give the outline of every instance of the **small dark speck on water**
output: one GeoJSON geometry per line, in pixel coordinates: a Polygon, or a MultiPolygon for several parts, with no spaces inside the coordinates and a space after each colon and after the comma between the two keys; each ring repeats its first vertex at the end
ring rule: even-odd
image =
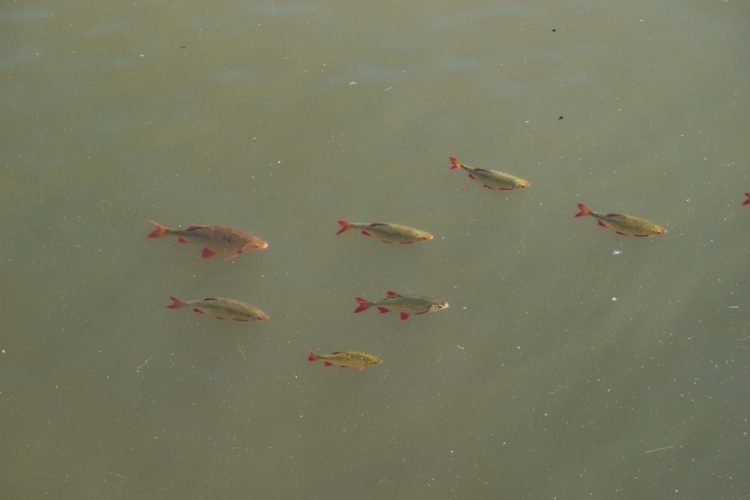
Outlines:
{"type": "Polygon", "coordinates": [[[181,45],[180,48],[183,49],[187,47],[185,45],[181,45]]]}
{"type": "Polygon", "coordinates": [[[555,28],[554,28],[550,31],[555,32],[558,30],[555,28]]]}
{"type": "Polygon", "coordinates": [[[558,118],[558,120],[562,120],[564,118],[563,115],[560,115],[558,118]]]}

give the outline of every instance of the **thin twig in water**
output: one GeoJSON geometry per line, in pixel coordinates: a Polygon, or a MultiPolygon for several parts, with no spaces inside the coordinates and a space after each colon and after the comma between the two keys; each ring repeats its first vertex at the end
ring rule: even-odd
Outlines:
{"type": "Polygon", "coordinates": [[[673,445],[668,445],[670,446],[662,447],[650,450],[643,452],[646,454],[661,451],[670,449],[676,447],[673,445]]]}
{"type": "Polygon", "coordinates": [[[245,354],[241,348],[240,348],[239,344],[236,344],[236,346],[238,350],[242,356],[245,361],[247,361],[247,358],[245,354]]]}
{"type": "Polygon", "coordinates": [[[147,358],[141,365],[137,367],[137,371],[139,371],[147,365],[154,356],[153,354],[147,358]]]}

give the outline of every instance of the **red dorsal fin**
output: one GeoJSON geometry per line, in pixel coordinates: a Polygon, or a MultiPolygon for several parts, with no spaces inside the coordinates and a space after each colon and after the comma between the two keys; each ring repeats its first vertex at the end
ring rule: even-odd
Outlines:
{"type": "Polygon", "coordinates": [[[341,354],[345,351],[335,351],[333,352],[331,353],[333,354],[341,354]]]}
{"type": "Polygon", "coordinates": [[[618,213],[613,213],[611,212],[606,214],[607,217],[619,217],[622,215],[618,213]]]}
{"type": "Polygon", "coordinates": [[[372,222],[370,225],[370,227],[380,226],[385,225],[385,223],[379,222],[372,222]]]}
{"type": "Polygon", "coordinates": [[[189,225],[186,230],[189,231],[193,231],[199,229],[209,227],[205,225],[189,225]]]}
{"type": "Polygon", "coordinates": [[[202,299],[205,301],[214,301],[219,299],[215,297],[214,297],[209,297],[202,299]]]}
{"type": "Polygon", "coordinates": [[[388,297],[397,297],[401,295],[396,292],[391,290],[390,289],[387,293],[388,297]]]}
{"type": "Polygon", "coordinates": [[[487,169],[486,169],[479,167],[475,167],[474,170],[476,172],[487,172],[487,169]]]}

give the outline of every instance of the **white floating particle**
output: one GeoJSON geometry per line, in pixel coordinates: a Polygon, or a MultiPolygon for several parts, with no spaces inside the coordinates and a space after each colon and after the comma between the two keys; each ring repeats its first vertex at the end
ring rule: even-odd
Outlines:
{"type": "Polygon", "coordinates": [[[616,249],[612,251],[612,255],[615,256],[622,254],[622,252],[623,251],[619,250],[616,249]]]}
{"type": "Polygon", "coordinates": [[[611,300],[612,302],[616,302],[618,300],[617,297],[612,297],[611,300]]]}
{"type": "Polygon", "coordinates": [[[357,82],[356,81],[352,81],[348,84],[351,85],[357,85],[357,82]]]}

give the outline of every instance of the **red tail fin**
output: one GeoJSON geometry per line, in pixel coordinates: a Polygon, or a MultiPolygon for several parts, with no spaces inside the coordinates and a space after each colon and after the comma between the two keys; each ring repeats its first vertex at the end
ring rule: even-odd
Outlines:
{"type": "Polygon", "coordinates": [[[172,303],[165,307],[172,309],[177,309],[185,306],[185,303],[179,299],[173,296],[170,296],[172,303]]]}
{"type": "Polygon", "coordinates": [[[372,304],[366,299],[361,297],[355,297],[355,301],[360,305],[354,311],[355,313],[359,313],[364,311],[370,308],[372,304]]]}
{"type": "Polygon", "coordinates": [[[579,217],[586,216],[591,214],[591,212],[582,202],[577,205],[579,209],[579,212],[575,214],[575,217],[579,217]]]}
{"type": "Polygon", "coordinates": [[[168,232],[168,228],[167,228],[152,220],[151,223],[157,227],[152,232],[147,235],[150,238],[156,238],[164,236],[168,232]]]}
{"type": "Polygon", "coordinates": [[[336,234],[338,234],[337,235],[347,231],[353,228],[350,221],[342,220],[336,221],[341,228],[336,234]]]}
{"type": "Polygon", "coordinates": [[[747,193],[744,193],[747,198],[743,203],[743,206],[750,204],[750,192],[745,192],[747,193]]]}
{"type": "Polygon", "coordinates": [[[450,170],[454,170],[459,169],[461,168],[461,164],[455,157],[451,156],[450,158],[451,164],[450,170]]]}
{"type": "Polygon", "coordinates": [[[318,357],[315,353],[311,351],[309,354],[307,359],[310,361],[315,361],[319,358],[318,357]]]}

